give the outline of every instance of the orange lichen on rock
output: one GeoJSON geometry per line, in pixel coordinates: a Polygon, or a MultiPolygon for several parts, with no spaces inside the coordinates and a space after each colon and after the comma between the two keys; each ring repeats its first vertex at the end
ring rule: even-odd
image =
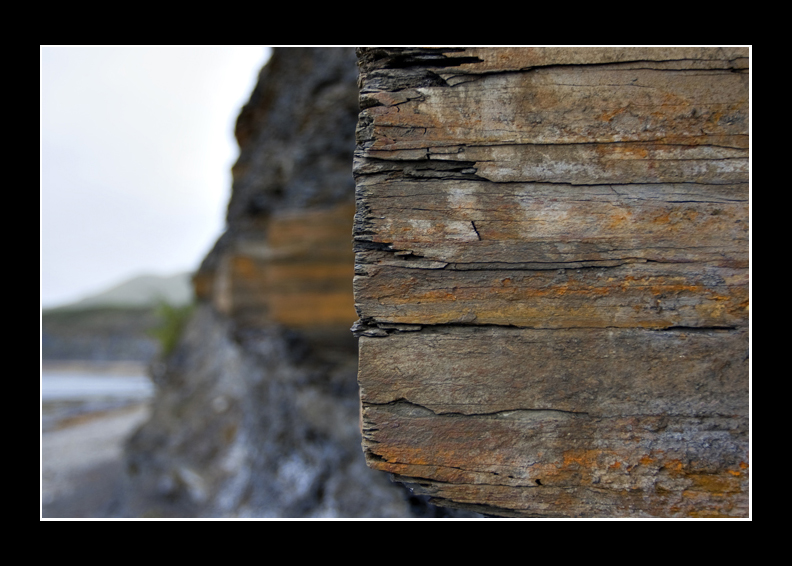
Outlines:
{"type": "Polygon", "coordinates": [[[355,167],[357,188],[355,297],[359,318],[363,446],[369,467],[389,472],[439,503],[507,516],[628,517],[743,516],[747,515],[748,347],[748,49],[741,48],[378,48],[361,50],[361,109],[355,167]]]}

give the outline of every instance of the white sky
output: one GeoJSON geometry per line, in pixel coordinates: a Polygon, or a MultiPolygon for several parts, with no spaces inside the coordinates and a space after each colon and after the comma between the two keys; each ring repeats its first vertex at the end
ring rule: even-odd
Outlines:
{"type": "Polygon", "coordinates": [[[42,47],[40,53],[40,210],[41,306],[45,308],[66,303],[104,289],[133,276],[148,273],[166,275],[195,269],[223,230],[231,183],[230,167],[239,155],[232,129],[240,108],[248,99],[270,50],[261,46],[240,47],[42,47]]]}

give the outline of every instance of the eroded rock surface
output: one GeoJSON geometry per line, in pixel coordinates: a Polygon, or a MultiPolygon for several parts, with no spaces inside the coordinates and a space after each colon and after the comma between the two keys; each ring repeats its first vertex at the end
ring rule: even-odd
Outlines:
{"type": "Polygon", "coordinates": [[[746,516],[748,503],[748,50],[743,48],[386,48],[360,49],[361,83],[356,158],[355,284],[365,451],[370,467],[389,472],[439,504],[510,516],[746,516]]]}

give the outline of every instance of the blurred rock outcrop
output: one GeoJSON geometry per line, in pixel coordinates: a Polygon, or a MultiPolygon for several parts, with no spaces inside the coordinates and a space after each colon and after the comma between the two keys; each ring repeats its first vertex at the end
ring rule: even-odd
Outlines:
{"type": "Polygon", "coordinates": [[[357,368],[357,341],[348,330],[356,318],[352,295],[353,261],[351,237],[354,208],[354,185],[351,168],[358,108],[356,57],[353,48],[309,49],[276,49],[238,120],[235,132],[242,152],[233,170],[233,186],[226,230],[193,279],[199,304],[173,354],[152,368],[158,391],[151,419],[128,442],[124,512],[130,516],[373,517],[445,516],[450,512],[427,505],[381,473],[367,469],[360,444],[357,368]]]}

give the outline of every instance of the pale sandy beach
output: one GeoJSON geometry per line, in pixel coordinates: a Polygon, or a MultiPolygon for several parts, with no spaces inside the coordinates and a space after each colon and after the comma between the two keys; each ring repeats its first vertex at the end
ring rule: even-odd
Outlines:
{"type": "Polygon", "coordinates": [[[46,518],[102,518],[115,516],[114,502],[120,483],[123,467],[122,460],[123,444],[127,437],[148,417],[148,403],[140,403],[128,407],[107,412],[84,415],[62,423],[62,428],[43,433],[41,441],[42,459],[41,478],[42,506],[41,517],[46,518]]]}
{"type": "Polygon", "coordinates": [[[149,404],[147,400],[86,401],[61,400],[42,403],[41,470],[41,518],[104,518],[116,516],[119,510],[115,506],[123,468],[122,458],[124,441],[148,418],[149,404]]]}

